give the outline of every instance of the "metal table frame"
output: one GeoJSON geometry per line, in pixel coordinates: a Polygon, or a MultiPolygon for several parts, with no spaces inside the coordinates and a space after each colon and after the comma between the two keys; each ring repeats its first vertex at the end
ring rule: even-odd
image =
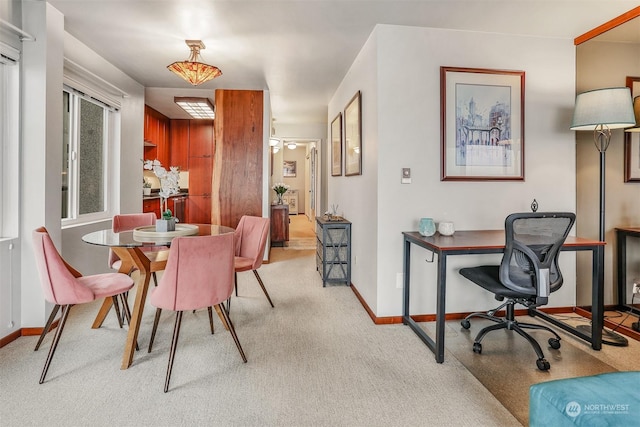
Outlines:
{"type": "MultiPolygon", "coordinates": [[[[442,236],[437,233],[433,236],[425,237],[416,232],[403,232],[404,251],[403,256],[404,283],[403,292],[403,323],[410,327],[435,355],[436,363],[444,363],[445,333],[447,256],[452,255],[461,255],[503,253],[505,244],[504,230],[479,230],[477,231],[456,231],[453,236],[442,236]],[[431,338],[410,316],[410,253],[412,243],[431,252],[438,255],[437,267],[436,304],[436,328],[435,339],[431,338]]],[[[589,342],[594,350],[600,350],[602,346],[602,330],[604,322],[604,249],[605,242],[577,237],[568,236],[561,251],[592,251],[592,322],[591,335],[587,334],[536,309],[529,309],[530,316],[537,316],[570,333],[589,342]]]]}

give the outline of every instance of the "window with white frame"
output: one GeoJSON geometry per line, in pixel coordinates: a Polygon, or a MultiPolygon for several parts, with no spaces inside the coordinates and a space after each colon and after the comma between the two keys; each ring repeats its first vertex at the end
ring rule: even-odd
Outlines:
{"type": "Polygon", "coordinates": [[[19,180],[15,178],[19,175],[19,113],[20,108],[19,99],[19,52],[5,44],[0,43],[0,239],[18,236],[19,196],[19,180]]]}
{"type": "Polygon", "coordinates": [[[83,223],[112,217],[111,198],[111,158],[110,147],[114,146],[113,136],[116,110],[110,106],[66,85],[63,90],[63,126],[62,205],[61,216],[64,224],[83,223]]]}

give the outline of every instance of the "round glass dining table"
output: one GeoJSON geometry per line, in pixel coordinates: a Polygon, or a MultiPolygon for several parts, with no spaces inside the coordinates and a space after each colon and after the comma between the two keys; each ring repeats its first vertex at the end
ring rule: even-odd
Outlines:
{"type": "MultiPolygon", "coordinates": [[[[132,364],[151,274],[155,272],[164,270],[170,250],[144,250],[148,248],[162,246],[170,246],[172,240],[176,237],[219,235],[235,232],[233,228],[219,225],[203,224],[182,224],[182,227],[177,226],[178,233],[157,233],[151,232],[145,233],[141,230],[126,231],[117,233],[109,229],[92,232],[83,236],[82,240],[89,244],[108,247],[121,259],[120,272],[128,275],[132,270],[137,269],[139,273],[135,298],[121,366],[121,369],[126,369],[132,364]],[[188,235],[180,234],[180,230],[188,229],[188,235]]],[[[112,298],[106,298],[103,303],[91,328],[99,328],[102,324],[113,303],[112,298]]]]}

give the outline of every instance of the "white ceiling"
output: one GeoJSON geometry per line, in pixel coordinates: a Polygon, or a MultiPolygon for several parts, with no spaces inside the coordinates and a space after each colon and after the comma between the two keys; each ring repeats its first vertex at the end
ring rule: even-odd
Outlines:
{"type": "MultiPolygon", "coordinates": [[[[637,6],[637,0],[467,0],[283,0],[47,0],[65,15],[65,27],[67,31],[147,88],[146,103],[171,118],[189,118],[173,102],[173,96],[206,96],[212,99],[216,88],[270,90],[273,117],[281,124],[326,123],[328,101],[376,24],[392,24],[566,38],[572,39],[637,6]],[[188,58],[189,54],[185,39],[202,39],[207,48],[202,53],[203,61],[219,67],[224,74],[220,77],[194,88],[166,69],[167,64],[188,58]]],[[[637,28],[631,32],[638,37],[640,33],[637,28]]]]}

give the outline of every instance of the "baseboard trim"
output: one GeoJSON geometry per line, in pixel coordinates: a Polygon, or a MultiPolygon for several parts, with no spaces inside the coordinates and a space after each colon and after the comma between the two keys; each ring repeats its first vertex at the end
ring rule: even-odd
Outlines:
{"type": "MultiPolygon", "coordinates": [[[[377,317],[370,308],[355,286],[354,286],[352,282],[350,287],[372,320],[374,324],[379,325],[397,324],[402,322],[402,316],[393,316],[377,317]]],[[[550,314],[556,314],[571,313],[575,311],[575,307],[552,307],[548,308],[538,309],[541,311],[550,314]]],[[[435,314],[417,314],[409,316],[416,322],[433,322],[437,319],[435,314]]],[[[445,313],[445,320],[458,320],[463,319],[473,312],[465,312],[461,313],[445,313]]],[[[515,311],[516,316],[523,316],[528,314],[528,309],[520,309],[515,311]]],[[[504,310],[495,313],[499,316],[504,316],[504,310]]]]}
{"type": "Polygon", "coordinates": [[[21,328],[4,337],[0,339],[0,348],[1,348],[8,344],[12,342],[21,336],[22,336],[21,332],[21,328]]]}
{"type": "MultiPolygon", "coordinates": [[[[0,339],[0,348],[1,348],[10,343],[23,336],[38,336],[42,334],[44,327],[37,328],[32,327],[30,328],[22,328],[0,339]]],[[[52,324],[49,330],[50,332],[58,326],[59,319],[56,319],[52,324]]]]}

